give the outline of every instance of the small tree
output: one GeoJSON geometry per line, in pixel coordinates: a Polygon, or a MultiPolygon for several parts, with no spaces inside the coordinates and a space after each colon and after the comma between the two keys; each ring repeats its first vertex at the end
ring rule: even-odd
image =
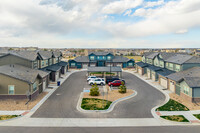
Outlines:
{"type": "Polygon", "coordinates": [[[100,92],[99,94],[99,88],[96,83],[93,85],[92,84],[92,88],[90,90],[90,95],[93,96],[99,96],[100,92]]]}
{"type": "Polygon", "coordinates": [[[118,90],[119,88],[119,93],[126,93],[126,87],[123,81],[122,80],[122,84],[119,86],[118,90]]]}

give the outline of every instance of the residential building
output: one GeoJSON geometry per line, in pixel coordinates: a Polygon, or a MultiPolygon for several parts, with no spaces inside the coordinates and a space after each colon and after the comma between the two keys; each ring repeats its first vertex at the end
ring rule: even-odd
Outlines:
{"type": "Polygon", "coordinates": [[[92,66],[100,67],[109,66],[119,66],[123,68],[131,67],[135,67],[134,66],[135,61],[133,59],[129,59],[125,57],[121,56],[114,56],[112,52],[91,52],[87,55],[89,56],[80,56],[72,60],[69,60],[69,67],[72,68],[78,68],[78,69],[82,68],[86,68],[92,66]]]}

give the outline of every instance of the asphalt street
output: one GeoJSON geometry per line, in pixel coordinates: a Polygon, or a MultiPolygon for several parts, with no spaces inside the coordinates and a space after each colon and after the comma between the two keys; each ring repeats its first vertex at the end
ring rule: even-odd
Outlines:
{"type": "Polygon", "coordinates": [[[83,90],[84,87],[88,87],[86,80],[86,72],[76,72],[71,75],[45,102],[32,116],[33,117],[46,118],[152,118],[151,109],[164,101],[165,97],[162,93],[142,80],[135,76],[129,73],[123,72],[123,77],[126,81],[127,88],[136,90],[138,93],[136,97],[121,102],[117,104],[112,112],[103,114],[99,113],[83,113],[79,112],[76,108],[77,104],[80,94],[83,90]]]}
{"type": "Polygon", "coordinates": [[[198,126],[180,126],[178,127],[175,126],[171,127],[124,127],[106,128],[91,128],[87,127],[81,128],[78,127],[74,128],[57,128],[47,127],[43,128],[33,127],[0,127],[0,132],[3,133],[95,133],[93,132],[98,133],[199,133],[200,131],[200,127],[198,126]]]}

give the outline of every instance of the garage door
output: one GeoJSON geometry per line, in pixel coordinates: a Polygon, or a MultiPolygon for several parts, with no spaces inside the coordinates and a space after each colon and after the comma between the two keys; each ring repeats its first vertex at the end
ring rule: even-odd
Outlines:
{"type": "Polygon", "coordinates": [[[162,86],[166,88],[167,88],[167,80],[162,78],[160,78],[160,82],[161,86],[162,86]]]}
{"type": "Polygon", "coordinates": [[[56,82],[59,78],[59,72],[56,72],[55,79],[56,82]]]}
{"type": "Polygon", "coordinates": [[[88,68],[88,64],[83,64],[83,68],[88,68]]]}
{"type": "Polygon", "coordinates": [[[93,67],[97,65],[95,64],[90,64],[90,66],[94,66],[93,67]]]}
{"type": "Polygon", "coordinates": [[[46,88],[46,81],[47,80],[43,81],[43,92],[46,88]]]}
{"type": "Polygon", "coordinates": [[[156,81],[156,79],[155,74],[152,74],[152,80],[156,81]]]}
{"type": "Polygon", "coordinates": [[[175,86],[173,82],[171,80],[170,83],[169,87],[171,87],[169,89],[173,92],[175,92],[175,86]]]}
{"type": "Polygon", "coordinates": [[[151,78],[151,74],[149,70],[147,72],[147,77],[150,79],[151,78]]]}
{"type": "Polygon", "coordinates": [[[138,69],[139,74],[142,75],[142,70],[140,69],[138,69]]]}
{"type": "Polygon", "coordinates": [[[117,64],[117,66],[122,67],[122,64],[117,64]]]}

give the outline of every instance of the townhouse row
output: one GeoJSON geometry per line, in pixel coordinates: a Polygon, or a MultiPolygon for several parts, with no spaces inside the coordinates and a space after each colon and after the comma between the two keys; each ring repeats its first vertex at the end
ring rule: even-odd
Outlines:
{"type": "Polygon", "coordinates": [[[141,75],[146,75],[148,79],[150,79],[154,81],[156,81],[165,88],[170,90],[176,94],[192,102],[200,102],[200,58],[198,57],[193,56],[185,54],[171,53],[164,53],[150,52],[144,54],[141,62],[136,63],[136,71],[141,75]]]}
{"type": "Polygon", "coordinates": [[[34,98],[39,94],[43,92],[48,86],[50,82],[57,82],[60,77],[65,74],[68,70],[68,63],[60,60],[63,58],[61,52],[53,51],[10,51],[12,52],[0,53],[0,99],[14,98],[15,99],[21,99],[29,97],[30,99],[34,98]]]}

